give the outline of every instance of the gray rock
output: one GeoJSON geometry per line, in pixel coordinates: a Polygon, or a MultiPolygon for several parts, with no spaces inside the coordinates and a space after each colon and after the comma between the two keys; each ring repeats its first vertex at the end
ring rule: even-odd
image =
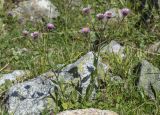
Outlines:
{"type": "Polygon", "coordinates": [[[140,71],[139,76],[139,84],[138,82],[139,87],[143,89],[145,94],[149,96],[151,99],[155,99],[155,92],[159,92],[160,90],[160,73],[159,69],[153,66],[152,64],[145,60],[144,59],[141,63],[139,73],[140,71]]]}
{"type": "Polygon", "coordinates": [[[44,77],[40,76],[40,77],[33,79],[29,81],[27,81],[23,83],[17,84],[11,87],[8,92],[7,95],[7,101],[6,106],[8,110],[9,114],[20,115],[37,115],[41,113],[45,108],[46,104],[47,106],[47,101],[45,97],[49,96],[50,93],[53,88],[54,91],[54,87],[55,87],[52,82],[44,77]]]}
{"type": "Polygon", "coordinates": [[[118,83],[122,83],[123,81],[121,77],[119,76],[112,76],[111,79],[112,82],[117,84],[118,83]]]}
{"type": "Polygon", "coordinates": [[[117,113],[109,110],[103,110],[91,108],[89,109],[84,109],[70,110],[65,111],[57,114],[58,115],[119,115],[117,113]]]}
{"type": "MultiPolygon", "coordinates": [[[[23,83],[17,84],[11,87],[6,95],[7,99],[7,101],[6,106],[9,112],[9,113],[13,113],[16,115],[26,115],[30,114],[39,115],[45,108],[48,104],[47,98],[50,94],[55,92],[55,90],[59,89],[58,85],[53,82],[54,81],[59,81],[65,85],[69,84],[70,82],[75,83],[78,87],[77,89],[83,97],[86,92],[86,90],[91,80],[91,74],[95,71],[96,67],[95,68],[94,62],[95,56],[93,52],[89,52],[75,62],[66,66],[60,71],[50,71],[39,76],[38,77],[23,83]]],[[[101,62],[99,62],[97,66],[102,65],[97,69],[104,69],[101,71],[107,72],[107,66],[101,62]]],[[[95,82],[97,77],[100,77],[96,75],[95,82]]],[[[95,94],[95,90],[94,89],[93,95],[95,94]]],[[[70,90],[72,89],[71,87],[70,90]]]]}
{"type": "Polygon", "coordinates": [[[152,53],[160,53],[160,42],[156,42],[152,44],[151,44],[148,49],[149,52],[152,53]]]}
{"type": "Polygon", "coordinates": [[[26,0],[28,1],[23,1],[19,3],[19,4],[16,8],[12,9],[12,12],[14,16],[18,16],[21,19],[28,19],[32,21],[41,21],[43,17],[44,19],[49,18],[57,18],[55,17],[59,16],[59,12],[58,12],[56,7],[48,0],[26,0]]]}
{"type": "Polygon", "coordinates": [[[124,58],[125,57],[124,50],[125,47],[122,46],[117,42],[113,40],[107,45],[106,45],[103,47],[102,48],[100,52],[102,53],[100,54],[107,53],[111,53],[115,54],[120,55],[120,57],[124,58]]]}
{"type": "MultiPolygon", "coordinates": [[[[79,83],[79,87],[81,90],[82,95],[84,95],[88,86],[90,83],[91,78],[91,74],[95,71],[96,68],[94,64],[95,56],[93,52],[90,52],[88,53],[84,56],[79,59],[74,63],[72,64],[70,64],[61,70],[63,71],[59,73],[59,77],[58,78],[62,81],[68,82],[69,81],[73,81],[74,79],[78,79],[79,83]]],[[[102,77],[107,72],[108,68],[108,66],[99,61],[98,64],[97,68],[99,73],[97,77],[102,77]]],[[[95,80],[96,82],[96,79],[95,80]]]]}
{"type": "Polygon", "coordinates": [[[0,85],[4,84],[6,80],[12,81],[16,81],[16,79],[21,78],[28,77],[30,74],[30,72],[26,70],[16,70],[11,73],[7,74],[1,74],[0,77],[0,85]]]}

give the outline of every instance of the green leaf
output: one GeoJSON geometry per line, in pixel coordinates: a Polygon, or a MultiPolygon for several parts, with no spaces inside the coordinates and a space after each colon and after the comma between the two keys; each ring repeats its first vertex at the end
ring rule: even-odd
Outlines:
{"type": "Polygon", "coordinates": [[[68,103],[62,103],[62,107],[65,109],[68,109],[68,103]]]}

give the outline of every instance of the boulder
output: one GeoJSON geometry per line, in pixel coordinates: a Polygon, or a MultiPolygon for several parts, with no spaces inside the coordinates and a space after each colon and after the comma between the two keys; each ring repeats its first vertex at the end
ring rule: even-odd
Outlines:
{"type": "Polygon", "coordinates": [[[11,87],[8,92],[7,95],[6,100],[7,98],[6,106],[8,110],[9,114],[20,115],[37,115],[41,113],[45,108],[46,104],[47,106],[47,101],[45,97],[49,96],[50,93],[53,88],[54,90],[54,86],[52,82],[44,77],[40,76],[40,77],[27,81],[23,83],[17,84],[11,87]]]}
{"type": "MultiPolygon", "coordinates": [[[[77,89],[80,93],[81,96],[85,96],[86,90],[90,83],[93,72],[95,72],[96,68],[101,69],[103,70],[101,71],[107,72],[107,66],[101,62],[97,63],[99,67],[96,67],[94,63],[95,59],[95,56],[93,52],[90,52],[83,56],[75,62],[71,64],[68,65],[61,70],[57,71],[50,71],[43,74],[35,78],[25,82],[21,83],[15,85],[10,88],[6,95],[6,106],[10,114],[13,113],[16,115],[40,114],[46,107],[48,105],[47,101],[47,97],[51,94],[55,92],[55,90],[59,89],[59,86],[55,82],[59,81],[65,85],[69,84],[70,82],[75,83],[77,89]]],[[[98,74],[95,79],[96,84],[97,83],[96,81],[97,77],[101,77],[98,75],[104,75],[102,74],[98,74]]],[[[95,94],[95,90],[94,89],[93,94],[95,94]]],[[[74,88],[70,88],[70,90],[72,89],[74,88]]],[[[66,91],[70,92],[69,90],[66,91]]]]}
{"type": "Polygon", "coordinates": [[[105,64],[99,61],[98,60],[98,65],[96,68],[94,64],[95,58],[95,54],[92,52],[87,53],[85,56],[82,57],[74,63],[72,64],[67,65],[66,67],[62,69],[63,70],[59,73],[59,77],[58,78],[66,82],[69,81],[76,79],[79,81],[79,87],[81,91],[82,94],[85,95],[86,90],[88,86],[90,83],[92,73],[97,69],[98,69],[98,76],[95,78],[95,82],[97,80],[96,78],[99,77],[99,78],[104,76],[101,75],[105,75],[106,71],[107,73],[108,68],[109,67],[105,64]]]}
{"type": "Polygon", "coordinates": [[[50,18],[55,18],[59,16],[59,12],[58,12],[56,7],[48,0],[28,0],[26,1],[20,1],[18,5],[14,6],[16,7],[12,9],[11,12],[13,16],[18,16],[19,19],[24,20],[38,21],[42,21],[40,20],[50,18]]]}
{"type": "Polygon", "coordinates": [[[117,113],[109,110],[103,110],[91,108],[89,109],[84,109],[70,110],[65,111],[57,114],[58,115],[119,115],[117,113]]]}
{"type": "Polygon", "coordinates": [[[139,68],[137,65],[138,68],[139,80],[138,84],[139,88],[143,89],[145,94],[151,98],[151,99],[155,99],[156,94],[155,93],[160,91],[160,73],[159,69],[153,66],[152,64],[145,60],[144,60],[139,64],[139,68]]]}
{"type": "Polygon", "coordinates": [[[125,55],[124,51],[125,47],[120,45],[119,43],[113,40],[107,45],[103,46],[100,52],[101,54],[108,53],[112,53],[117,55],[121,55],[119,56],[123,58],[125,57],[125,55]]]}
{"type": "Polygon", "coordinates": [[[5,83],[6,80],[12,81],[16,81],[16,79],[27,77],[30,75],[30,72],[26,70],[16,70],[11,73],[5,74],[0,74],[0,86],[5,83]]]}

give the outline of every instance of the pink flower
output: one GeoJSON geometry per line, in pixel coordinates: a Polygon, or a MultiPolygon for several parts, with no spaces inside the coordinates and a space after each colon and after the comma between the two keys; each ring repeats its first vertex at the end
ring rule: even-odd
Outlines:
{"type": "Polygon", "coordinates": [[[23,36],[26,36],[24,37],[28,36],[29,32],[27,30],[23,30],[22,32],[23,36]]]}
{"type": "Polygon", "coordinates": [[[128,15],[130,13],[130,9],[126,8],[122,8],[124,9],[121,9],[121,12],[124,17],[128,15]]]}
{"type": "Polygon", "coordinates": [[[92,8],[86,7],[88,8],[83,8],[82,11],[82,13],[86,15],[90,13],[90,9],[92,8]]]}
{"type": "Polygon", "coordinates": [[[39,32],[33,32],[32,34],[31,32],[31,37],[35,39],[39,37],[39,32]]]}
{"type": "Polygon", "coordinates": [[[55,27],[52,23],[48,23],[47,26],[48,29],[50,30],[55,29],[55,27]]]}
{"type": "Polygon", "coordinates": [[[113,17],[113,13],[111,11],[107,11],[104,13],[104,17],[108,19],[112,18],[113,17]]]}
{"type": "Polygon", "coordinates": [[[88,34],[90,32],[90,28],[86,27],[85,27],[81,29],[81,33],[88,34]]]}
{"type": "Polygon", "coordinates": [[[104,18],[104,14],[100,13],[96,15],[96,16],[98,20],[102,20],[104,18]]]}

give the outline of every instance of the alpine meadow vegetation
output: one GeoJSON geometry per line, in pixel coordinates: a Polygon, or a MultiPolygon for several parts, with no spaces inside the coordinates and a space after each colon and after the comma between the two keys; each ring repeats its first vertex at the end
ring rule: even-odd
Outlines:
{"type": "MultiPolygon", "coordinates": [[[[76,89],[74,83],[70,82],[67,85],[58,81],[52,81],[59,86],[59,89],[55,90],[55,94],[50,94],[50,100],[54,100],[55,104],[54,108],[50,109],[49,104],[42,114],[47,115],[53,115],[65,110],[74,109],[94,108],[111,110],[116,112],[120,115],[160,115],[160,95],[158,91],[155,91],[155,99],[151,99],[145,94],[144,90],[139,88],[137,84],[138,76],[136,69],[135,69],[141,60],[145,59],[152,63],[155,67],[160,68],[160,53],[148,51],[150,44],[160,41],[160,19],[159,12],[160,10],[157,5],[159,3],[151,3],[155,0],[150,0],[142,2],[139,0],[84,0],[78,5],[72,6],[72,0],[50,0],[57,8],[60,14],[61,15],[54,19],[47,18],[42,21],[36,22],[29,21],[25,22],[22,18],[21,20],[10,12],[1,8],[0,15],[0,75],[10,73],[15,70],[30,70],[30,75],[20,78],[15,81],[6,81],[4,85],[0,85],[0,115],[8,115],[7,109],[5,107],[5,94],[9,89],[9,88],[15,84],[30,80],[44,73],[49,70],[57,71],[61,71],[62,68],[74,62],[89,51],[95,52],[94,66],[98,67],[99,60],[109,65],[109,71],[96,81],[95,79],[100,73],[97,68],[91,75],[91,81],[86,90],[85,96],[81,97],[79,93],[76,89]],[[122,55],[111,53],[101,53],[101,51],[105,45],[110,43],[113,40],[117,41],[120,45],[124,46],[124,55],[122,55]],[[95,98],[91,99],[90,98],[95,87],[97,88],[95,98]],[[111,76],[119,76],[120,80],[115,80],[111,79],[111,76]],[[68,90],[72,90],[70,94],[68,94],[68,90]],[[96,85],[98,81],[98,86],[96,85]]],[[[13,4],[9,2],[5,7],[11,7],[13,4]]]]}

